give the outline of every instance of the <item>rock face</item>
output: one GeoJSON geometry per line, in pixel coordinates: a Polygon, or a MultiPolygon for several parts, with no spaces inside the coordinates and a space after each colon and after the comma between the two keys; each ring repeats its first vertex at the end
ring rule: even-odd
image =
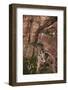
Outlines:
{"type": "Polygon", "coordinates": [[[24,15],[23,18],[23,44],[24,42],[23,49],[23,54],[24,52],[23,57],[23,74],[34,74],[49,73],[56,73],[57,71],[57,17],[53,16],[36,16],[28,15],[24,15]]]}

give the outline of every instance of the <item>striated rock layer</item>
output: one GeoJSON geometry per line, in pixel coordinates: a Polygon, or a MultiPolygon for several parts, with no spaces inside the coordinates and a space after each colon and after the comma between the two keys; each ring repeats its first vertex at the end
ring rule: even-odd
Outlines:
{"type": "Polygon", "coordinates": [[[53,16],[37,16],[27,15],[23,15],[23,44],[24,42],[23,49],[23,74],[34,74],[49,73],[56,73],[57,71],[57,17],[53,16]]]}

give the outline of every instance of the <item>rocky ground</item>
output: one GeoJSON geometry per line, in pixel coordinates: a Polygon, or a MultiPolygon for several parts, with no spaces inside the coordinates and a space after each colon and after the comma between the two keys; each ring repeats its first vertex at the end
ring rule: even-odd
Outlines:
{"type": "Polygon", "coordinates": [[[24,42],[23,49],[23,54],[24,52],[23,59],[23,74],[34,74],[49,73],[56,73],[57,71],[57,17],[53,16],[35,16],[27,15],[23,15],[23,44],[24,42]]]}

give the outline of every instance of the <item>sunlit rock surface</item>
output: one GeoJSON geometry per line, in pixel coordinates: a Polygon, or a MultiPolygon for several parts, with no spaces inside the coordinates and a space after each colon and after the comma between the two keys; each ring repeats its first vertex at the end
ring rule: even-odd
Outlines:
{"type": "Polygon", "coordinates": [[[23,44],[24,42],[23,49],[23,74],[37,74],[41,73],[39,74],[44,73],[56,73],[57,71],[57,17],[47,16],[38,16],[24,15],[23,18],[23,44]]]}

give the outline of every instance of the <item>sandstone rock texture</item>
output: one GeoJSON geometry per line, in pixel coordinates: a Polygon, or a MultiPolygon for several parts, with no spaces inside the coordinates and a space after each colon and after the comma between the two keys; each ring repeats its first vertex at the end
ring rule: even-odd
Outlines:
{"type": "Polygon", "coordinates": [[[39,16],[27,15],[23,15],[23,38],[22,36],[23,40],[23,74],[40,74],[45,73],[43,74],[48,73],[57,73],[57,17],[55,16],[39,16]]]}

